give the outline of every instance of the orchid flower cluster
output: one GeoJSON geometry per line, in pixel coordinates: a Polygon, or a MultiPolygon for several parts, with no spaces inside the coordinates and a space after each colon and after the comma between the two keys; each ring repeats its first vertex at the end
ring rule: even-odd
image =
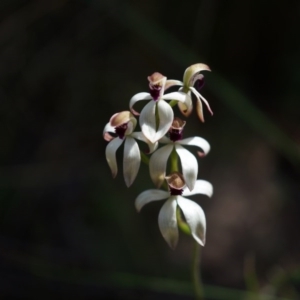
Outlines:
{"type": "Polygon", "coordinates": [[[203,210],[199,205],[184,197],[198,194],[202,194],[212,197],[213,189],[211,184],[204,180],[197,179],[198,173],[197,158],[183,146],[195,146],[199,148],[198,155],[201,157],[206,155],[210,149],[209,143],[204,139],[200,137],[183,138],[183,132],[186,122],[174,116],[173,106],[177,104],[180,111],[187,118],[193,110],[193,96],[196,100],[196,111],[200,120],[204,122],[202,101],[212,115],[212,111],[207,101],[199,92],[204,82],[204,77],[200,71],[211,71],[207,65],[199,63],[191,66],[186,69],[183,76],[183,81],[175,80],[169,80],[157,71],[148,77],[149,85],[149,92],[142,92],[133,96],[129,103],[129,110],[114,114],[106,125],[103,133],[104,139],[109,142],[106,148],[106,158],[113,176],[116,177],[118,170],[116,152],[124,142],[123,159],[123,170],[125,182],[128,188],[133,183],[138,173],[142,157],[149,165],[150,177],[157,188],[165,186],[168,190],[156,189],[149,189],[138,195],[135,201],[135,206],[138,211],[149,202],[167,199],[159,212],[158,223],[162,235],[171,248],[175,248],[179,239],[178,226],[183,222],[188,226],[189,232],[198,244],[205,246],[206,220],[203,210]],[[133,107],[139,101],[148,101],[139,114],[133,107]],[[148,145],[148,153],[142,153],[136,140],[142,141],[148,145]],[[165,93],[169,88],[179,86],[178,92],[165,93]],[[138,117],[141,131],[135,131],[138,117]],[[170,165],[170,170],[167,175],[167,166],[170,165]]]}

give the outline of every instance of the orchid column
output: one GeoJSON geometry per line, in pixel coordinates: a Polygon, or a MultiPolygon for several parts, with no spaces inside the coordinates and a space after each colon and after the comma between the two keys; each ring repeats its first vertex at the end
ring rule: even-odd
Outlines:
{"type": "Polygon", "coordinates": [[[157,71],[148,77],[149,85],[149,92],[142,92],[133,96],[129,103],[130,111],[122,111],[113,115],[105,126],[103,134],[105,140],[109,141],[106,150],[106,158],[114,178],[117,174],[118,170],[116,158],[116,152],[120,146],[124,144],[123,170],[125,182],[128,188],[137,176],[141,160],[149,165],[150,178],[157,188],[163,187],[166,189],[150,189],[142,192],[135,200],[135,206],[138,211],[146,204],[153,201],[166,200],[162,206],[158,218],[158,224],[163,237],[171,248],[175,249],[179,236],[179,229],[188,234],[194,239],[196,247],[193,263],[193,280],[196,299],[203,299],[203,293],[199,276],[199,245],[204,246],[206,233],[206,219],[202,208],[196,203],[185,197],[200,194],[211,197],[213,193],[213,187],[208,181],[198,179],[198,163],[196,157],[184,147],[194,146],[199,148],[198,156],[203,157],[210,151],[210,145],[206,140],[200,137],[183,138],[183,130],[187,122],[174,116],[173,107],[176,103],[184,117],[188,117],[193,109],[192,97],[196,98],[196,109],[199,119],[204,122],[202,102],[206,105],[212,115],[212,111],[206,99],[198,91],[203,87],[204,77],[201,71],[211,71],[206,64],[194,64],[186,69],[183,76],[183,81],[177,80],[169,80],[157,71]],[[149,101],[139,113],[132,107],[139,101],[149,101]],[[145,153],[141,152],[136,139],[148,144],[149,151],[145,153]],[[179,85],[179,91],[165,94],[165,90],[179,85]],[[135,132],[138,115],[141,132],[135,132]]]}

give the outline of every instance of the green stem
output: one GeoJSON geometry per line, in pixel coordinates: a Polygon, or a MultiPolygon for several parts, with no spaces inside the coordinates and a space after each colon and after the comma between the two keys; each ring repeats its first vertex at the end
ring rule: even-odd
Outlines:
{"type": "Polygon", "coordinates": [[[156,132],[158,130],[160,121],[158,109],[158,107],[157,102],[155,106],[155,111],[156,125],[156,132]]]}
{"type": "MultiPolygon", "coordinates": [[[[196,300],[203,300],[203,287],[199,272],[200,262],[200,246],[195,240],[194,243],[193,259],[192,264],[192,278],[196,300]]],[[[183,220],[180,208],[177,206],[176,214],[178,227],[182,231],[186,234],[190,236],[191,236],[191,232],[190,228],[187,223],[183,220]]],[[[178,171],[178,155],[176,152],[175,148],[174,148],[170,155],[171,171],[172,172],[178,171]]]]}
{"type": "MultiPolygon", "coordinates": [[[[200,245],[194,240],[194,248],[192,266],[192,278],[196,300],[203,300],[203,287],[201,279],[199,270],[200,264],[200,245]]],[[[177,214],[177,223],[180,230],[186,234],[191,236],[191,231],[188,225],[182,217],[181,211],[179,207],[177,207],[176,216],[177,214]]],[[[170,156],[170,172],[178,172],[179,168],[178,167],[178,155],[174,147],[170,156]]],[[[141,159],[144,164],[149,165],[149,158],[145,154],[141,152],[141,159]]],[[[156,127],[158,127],[159,122],[159,118],[157,106],[156,107],[156,127]]],[[[164,186],[167,190],[168,188],[165,181],[164,186]]],[[[171,104],[175,105],[175,101],[171,104]]]]}
{"type": "Polygon", "coordinates": [[[149,158],[150,157],[146,156],[146,154],[141,151],[140,150],[141,160],[141,161],[147,165],[149,165],[149,158]]]}
{"type": "MultiPolygon", "coordinates": [[[[204,294],[203,290],[203,286],[200,274],[200,251],[201,247],[195,240],[194,242],[193,257],[191,269],[192,269],[192,280],[194,289],[195,299],[198,300],[202,300],[204,299],[203,294],[204,294]]],[[[191,232],[189,227],[185,221],[182,218],[181,212],[179,208],[177,206],[176,216],[177,214],[177,223],[180,230],[186,234],[191,236],[191,232]]]]}
{"type": "Polygon", "coordinates": [[[170,158],[170,172],[178,172],[178,156],[176,152],[175,147],[174,147],[171,153],[170,158]]]}
{"type": "Polygon", "coordinates": [[[246,287],[249,292],[253,293],[254,297],[249,297],[249,299],[262,299],[259,295],[259,283],[256,272],[255,263],[255,257],[254,253],[248,253],[245,258],[244,265],[244,276],[246,287]]]}
{"type": "Polygon", "coordinates": [[[192,279],[194,288],[195,298],[197,300],[204,300],[203,285],[201,280],[200,271],[200,251],[201,247],[195,240],[194,242],[193,260],[192,263],[192,279]]]}
{"type": "Polygon", "coordinates": [[[176,214],[177,218],[177,222],[178,226],[179,227],[181,231],[190,236],[191,236],[191,231],[188,225],[182,218],[181,211],[179,207],[177,206],[176,214]]]}
{"type": "Polygon", "coordinates": [[[171,100],[169,103],[170,106],[173,107],[179,102],[176,100],[171,100]]]}

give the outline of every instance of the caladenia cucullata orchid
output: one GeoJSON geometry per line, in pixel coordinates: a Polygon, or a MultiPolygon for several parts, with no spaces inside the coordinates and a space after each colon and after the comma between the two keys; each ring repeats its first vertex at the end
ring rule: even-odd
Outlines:
{"type": "Polygon", "coordinates": [[[178,106],[183,115],[187,117],[190,115],[193,109],[192,97],[191,93],[195,96],[196,100],[196,111],[199,118],[204,123],[204,119],[202,101],[204,102],[211,115],[213,115],[212,111],[207,100],[201,95],[199,91],[204,85],[204,75],[199,73],[202,71],[211,71],[209,67],[205,64],[199,63],[189,66],[185,71],[183,77],[183,81],[175,80],[167,80],[166,85],[171,86],[177,85],[182,87],[178,90],[185,96],[184,101],[178,102],[178,106]]]}
{"type": "Polygon", "coordinates": [[[203,138],[198,136],[185,138],[183,132],[187,122],[175,116],[173,110],[174,104],[178,104],[179,109],[185,117],[189,116],[193,108],[192,97],[196,98],[196,109],[200,120],[204,121],[202,106],[202,100],[206,105],[208,110],[213,114],[208,103],[198,91],[203,85],[203,75],[199,73],[204,70],[211,71],[206,64],[194,64],[186,69],[183,76],[183,82],[176,80],[169,80],[157,71],[148,77],[149,92],[142,92],[133,96],[129,103],[129,111],[124,111],[114,114],[104,128],[103,135],[104,139],[109,142],[106,148],[106,158],[114,178],[117,174],[118,170],[116,155],[117,150],[124,144],[123,159],[123,169],[124,179],[127,187],[131,186],[137,176],[141,161],[149,165],[150,178],[157,188],[163,187],[166,189],[149,189],[140,193],[135,200],[135,206],[138,211],[149,202],[161,200],[165,200],[158,215],[158,223],[162,236],[171,248],[175,250],[179,237],[179,229],[192,237],[195,242],[195,249],[193,259],[193,277],[196,299],[203,299],[203,294],[199,277],[199,256],[200,246],[204,246],[206,237],[206,219],[203,210],[197,203],[185,197],[200,194],[211,197],[213,193],[213,186],[207,181],[198,179],[198,163],[196,157],[185,147],[194,146],[201,150],[196,152],[201,159],[210,152],[210,144],[203,138]],[[139,101],[149,100],[139,113],[132,107],[139,101]],[[142,152],[136,140],[145,142],[148,146],[148,152],[142,152]],[[180,86],[177,91],[165,94],[166,89],[180,86]],[[135,132],[138,115],[141,132],[135,132]]]}
{"type": "Polygon", "coordinates": [[[136,208],[139,212],[143,206],[149,202],[161,200],[168,198],[160,210],[158,219],[159,227],[163,237],[172,249],[176,247],[178,240],[178,222],[182,222],[179,210],[181,210],[192,235],[196,242],[203,246],[205,245],[206,221],[204,213],[201,207],[194,202],[184,197],[190,195],[203,194],[211,197],[213,192],[213,187],[209,182],[202,180],[197,180],[195,183],[195,187],[192,192],[186,187],[182,174],[178,172],[174,172],[165,177],[168,185],[169,191],[153,189],[147,190],[143,192],[136,198],[135,203],[136,208]]]}
{"type": "Polygon", "coordinates": [[[152,153],[157,148],[157,143],[152,143],[144,136],[142,132],[133,132],[136,126],[137,122],[133,115],[128,111],[124,111],[119,113],[114,114],[106,125],[104,129],[103,135],[105,140],[110,142],[109,143],[106,148],[106,159],[112,172],[113,177],[117,176],[118,169],[116,159],[116,152],[125,140],[124,151],[123,166],[123,170],[125,182],[128,188],[132,184],[136,177],[140,166],[141,157],[139,148],[137,143],[135,139],[141,140],[147,143],[149,147],[149,152],[147,153],[152,153]],[[113,136],[112,133],[115,133],[116,136],[113,136]]]}
{"type": "Polygon", "coordinates": [[[175,118],[169,130],[169,137],[162,137],[158,143],[167,144],[159,149],[151,156],[149,164],[150,175],[152,180],[156,186],[160,187],[163,182],[165,178],[167,162],[169,157],[174,150],[179,157],[181,162],[181,167],[184,179],[188,188],[192,191],[194,188],[198,172],[198,164],[196,159],[194,155],[183,147],[182,145],[199,147],[204,152],[198,152],[198,156],[203,156],[207,154],[210,150],[210,146],[208,142],[204,139],[200,137],[194,137],[182,139],[184,126],[185,126],[186,122],[178,118],[175,118]]]}
{"type": "Polygon", "coordinates": [[[154,143],[166,134],[170,127],[172,123],[174,117],[173,108],[164,100],[175,100],[179,102],[185,102],[185,95],[181,93],[175,92],[168,94],[164,94],[166,81],[167,78],[161,74],[156,72],[148,77],[149,85],[149,93],[142,92],[135,95],[131,98],[129,106],[133,114],[138,115],[140,114],[134,110],[133,106],[136,102],[146,100],[150,100],[145,106],[141,112],[139,121],[141,129],[143,133],[150,141],[154,143]]]}

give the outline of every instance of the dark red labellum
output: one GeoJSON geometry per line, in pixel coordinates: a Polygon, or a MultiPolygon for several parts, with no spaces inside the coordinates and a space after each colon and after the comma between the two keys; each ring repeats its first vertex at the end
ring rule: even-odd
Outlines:
{"type": "Polygon", "coordinates": [[[181,140],[182,140],[183,134],[182,135],[182,130],[179,130],[171,129],[169,133],[169,137],[171,141],[175,142],[181,140]]]}
{"type": "Polygon", "coordinates": [[[169,186],[170,195],[172,196],[181,195],[182,195],[183,191],[183,189],[176,189],[169,186]]]}
{"type": "Polygon", "coordinates": [[[199,92],[203,87],[205,82],[204,81],[204,77],[203,77],[200,79],[196,80],[195,85],[194,84],[195,89],[199,92]]]}
{"type": "Polygon", "coordinates": [[[157,85],[151,85],[150,88],[150,94],[155,102],[156,101],[159,99],[161,88],[161,86],[157,85]]]}
{"type": "Polygon", "coordinates": [[[125,135],[125,133],[128,127],[127,123],[123,124],[117,127],[115,127],[115,132],[118,136],[120,139],[124,139],[125,135]]]}

